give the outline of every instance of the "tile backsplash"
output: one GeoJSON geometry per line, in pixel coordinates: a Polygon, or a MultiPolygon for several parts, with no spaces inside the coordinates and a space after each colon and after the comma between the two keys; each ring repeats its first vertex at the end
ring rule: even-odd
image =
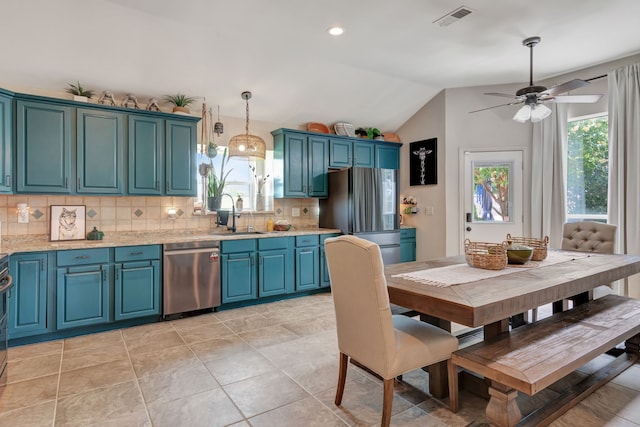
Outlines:
{"type": "MultiPolygon", "coordinates": [[[[0,218],[3,236],[30,235],[48,235],[50,226],[50,205],[86,205],[86,232],[91,231],[95,226],[106,234],[113,232],[148,231],[200,229],[207,230],[215,228],[215,215],[193,215],[194,197],[188,197],[77,196],[28,195],[0,195],[0,218]],[[27,203],[29,210],[29,223],[18,223],[17,203],[27,203]],[[175,207],[177,211],[176,220],[169,219],[167,211],[168,207],[175,207]]],[[[319,208],[317,199],[274,199],[274,210],[269,212],[258,212],[251,215],[245,212],[236,221],[239,230],[245,229],[251,221],[256,230],[265,230],[268,218],[275,220],[287,219],[295,229],[318,227],[319,208]],[[299,212],[299,216],[292,216],[292,210],[299,212]]]]}

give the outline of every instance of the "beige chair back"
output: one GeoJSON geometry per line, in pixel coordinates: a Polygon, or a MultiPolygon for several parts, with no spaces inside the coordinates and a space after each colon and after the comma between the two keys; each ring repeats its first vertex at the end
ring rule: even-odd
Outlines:
{"type": "Polygon", "coordinates": [[[376,244],[354,236],[346,235],[326,240],[325,247],[335,309],[339,350],[385,378],[385,374],[396,358],[395,351],[395,338],[389,299],[380,249],[376,244]]]}
{"type": "Polygon", "coordinates": [[[588,221],[582,221],[584,222],[565,223],[563,229],[563,237],[561,249],[585,252],[592,252],[610,254],[614,254],[615,239],[617,226],[598,222],[588,221]]]}

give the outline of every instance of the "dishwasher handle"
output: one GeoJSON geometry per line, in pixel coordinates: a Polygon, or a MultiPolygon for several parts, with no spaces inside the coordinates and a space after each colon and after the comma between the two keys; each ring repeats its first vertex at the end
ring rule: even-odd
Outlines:
{"type": "Polygon", "coordinates": [[[219,257],[219,248],[199,248],[195,249],[185,249],[168,251],[164,251],[164,256],[179,255],[197,254],[202,253],[211,253],[210,258],[213,262],[215,256],[215,261],[217,261],[219,257]]]}

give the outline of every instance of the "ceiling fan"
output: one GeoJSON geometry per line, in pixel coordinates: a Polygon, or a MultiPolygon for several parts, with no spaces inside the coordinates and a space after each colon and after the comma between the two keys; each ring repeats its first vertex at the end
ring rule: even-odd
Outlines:
{"type": "Polygon", "coordinates": [[[596,103],[603,95],[562,95],[579,88],[586,86],[590,84],[587,80],[576,79],[548,88],[542,86],[534,85],[533,80],[533,48],[542,40],[538,35],[524,39],[522,44],[530,49],[530,77],[529,86],[520,89],[513,95],[498,93],[484,93],[487,95],[505,97],[515,99],[512,102],[472,111],[469,113],[473,113],[504,106],[508,106],[520,104],[524,104],[518,111],[512,119],[521,123],[523,123],[530,118],[532,122],[538,122],[551,115],[551,110],[542,103],[552,101],[558,103],[596,103]]]}

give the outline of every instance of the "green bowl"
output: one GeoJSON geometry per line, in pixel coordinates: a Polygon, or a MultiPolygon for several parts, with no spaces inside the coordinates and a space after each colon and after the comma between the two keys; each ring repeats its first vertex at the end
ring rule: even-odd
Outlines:
{"type": "Polygon", "coordinates": [[[508,264],[524,264],[530,260],[533,254],[533,248],[521,248],[517,249],[507,249],[508,264]]]}

